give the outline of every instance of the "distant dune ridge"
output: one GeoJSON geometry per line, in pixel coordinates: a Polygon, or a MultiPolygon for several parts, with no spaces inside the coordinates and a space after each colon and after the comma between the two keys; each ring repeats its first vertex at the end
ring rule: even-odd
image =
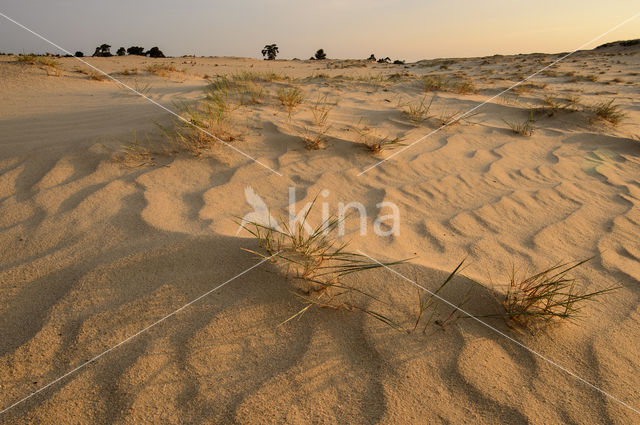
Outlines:
{"type": "MultiPolygon", "coordinates": [[[[270,61],[242,58],[84,58],[94,65],[208,131],[203,134],[70,57],[49,62],[0,56],[0,410],[259,262],[244,249],[260,250],[248,232],[238,232],[238,220],[249,217],[278,221],[287,216],[291,189],[295,188],[295,212],[318,197],[309,221],[318,226],[323,206],[334,213],[340,203],[359,202],[367,212],[364,236],[357,213],[346,220],[344,242],[380,260],[412,259],[394,270],[433,291],[465,257],[465,266],[440,295],[639,410],[640,321],[640,45],[636,41],[608,43],[576,54],[459,120],[462,114],[560,57],[543,54],[436,59],[398,65],[355,60],[270,61]],[[581,291],[621,287],[583,305],[579,319],[529,329],[499,317],[511,270],[522,277],[561,262],[594,258],[571,273],[581,291]],[[373,232],[375,220],[390,211],[378,207],[384,201],[399,207],[400,233],[381,237],[373,232]],[[441,130],[365,173],[359,173],[445,124],[441,130]],[[217,137],[263,163],[267,169],[219,142],[217,137]]],[[[370,307],[413,330],[420,299],[419,289],[382,267],[345,277],[344,283],[376,295],[361,311],[315,307],[282,325],[305,305],[304,296],[268,262],[244,275],[2,415],[1,423],[22,424],[102,423],[385,424],[464,423],[491,424],[640,423],[640,416],[487,328],[439,302],[431,321],[410,333],[399,331],[363,311],[370,307]]]]}

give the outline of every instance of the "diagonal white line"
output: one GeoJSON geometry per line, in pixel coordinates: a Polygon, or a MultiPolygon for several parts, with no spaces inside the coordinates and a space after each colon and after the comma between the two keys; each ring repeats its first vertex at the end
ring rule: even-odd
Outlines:
{"type": "Polygon", "coordinates": [[[406,146],[360,172],[357,176],[360,176],[410,148],[414,145],[421,142],[427,138],[454,123],[462,119],[488,103],[539,74],[540,73],[553,66],[572,55],[579,50],[587,46],[615,30],[640,16],[640,11],[634,15],[594,38],[578,47],[572,51],[564,55],[553,62],[497,94],[487,99],[454,119],[447,122],[443,125],[423,136],[406,146]]]}
{"type": "Polygon", "coordinates": [[[278,252],[264,259],[240,273],[212,289],[194,299],[181,307],[128,337],[122,341],[83,363],[54,380],[43,386],[37,390],[0,411],[0,415],[15,407],[34,396],[81,369],[124,344],[128,342],[157,325],[217,290],[221,288],[232,281],[245,274],[269,260],[280,252],[278,252]]]}
{"type": "Polygon", "coordinates": [[[257,159],[251,156],[234,146],[226,142],[204,129],[145,95],[86,61],[73,55],[67,50],[36,32],[1,12],[0,15],[1,16],[20,27],[72,57],[77,60],[93,69],[108,78],[134,93],[140,96],[151,103],[174,116],[180,120],[188,124],[234,150],[245,157],[267,169],[281,177],[282,174],[263,163],[257,159]]]}
{"type": "Polygon", "coordinates": [[[591,383],[570,370],[557,363],[540,353],[528,347],[522,343],[466,311],[435,293],[384,264],[380,262],[376,259],[359,250],[358,252],[400,277],[405,281],[409,282],[433,296],[467,316],[526,350],[583,383],[623,406],[640,415],[640,411],[591,383]]]}

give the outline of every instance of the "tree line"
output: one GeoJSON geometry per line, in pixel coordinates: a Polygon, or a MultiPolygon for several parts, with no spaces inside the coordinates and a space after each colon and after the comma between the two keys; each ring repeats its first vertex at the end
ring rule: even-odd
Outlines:
{"type": "MultiPolygon", "coordinates": [[[[278,47],[274,42],[273,44],[269,44],[264,47],[261,52],[265,60],[275,60],[279,51],[278,47]]],[[[328,57],[323,49],[319,49],[309,60],[323,60],[328,57]]],[[[389,57],[377,59],[374,54],[371,54],[367,60],[380,63],[391,63],[391,59],[389,57]]],[[[392,64],[403,64],[406,63],[402,60],[395,60],[392,64]]]]}
{"type": "MultiPolygon", "coordinates": [[[[165,56],[163,52],[156,46],[155,46],[145,52],[144,47],[138,46],[132,46],[126,49],[123,47],[118,48],[116,52],[117,56],[133,55],[140,56],[146,56],[154,58],[164,58],[165,56]]],[[[102,44],[96,48],[92,56],[97,57],[109,57],[114,56],[111,52],[111,46],[107,44],[102,44]]],[[[83,57],[84,53],[78,50],[75,54],[76,57],[83,57]]]]}

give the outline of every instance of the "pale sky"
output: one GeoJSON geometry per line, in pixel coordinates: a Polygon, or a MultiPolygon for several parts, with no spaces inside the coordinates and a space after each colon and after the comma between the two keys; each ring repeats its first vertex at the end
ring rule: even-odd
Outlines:
{"type": "MultiPolygon", "coordinates": [[[[167,55],[230,56],[261,57],[260,51],[265,44],[276,43],[280,49],[279,58],[309,58],[318,48],[324,48],[330,58],[364,58],[373,53],[377,56],[411,61],[440,57],[455,57],[538,52],[556,53],[573,50],[640,11],[640,0],[541,0],[531,1],[509,0],[279,0],[266,1],[252,0],[219,1],[211,0],[105,0],[0,0],[0,11],[72,52],[80,50],[89,56],[100,43],[111,44],[113,54],[119,46],[139,45],[148,48],[158,45],[167,55]]],[[[27,53],[60,52],[0,16],[0,52],[27,53]]],[[[640,38],[640,16],[633,21],[593,43],[587,49],[609,41],[640,38]]]]}

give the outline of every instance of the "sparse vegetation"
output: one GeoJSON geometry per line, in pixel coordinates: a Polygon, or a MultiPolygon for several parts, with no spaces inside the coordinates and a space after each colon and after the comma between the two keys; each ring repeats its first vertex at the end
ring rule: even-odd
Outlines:
{"type": "Polygon", "coordinates": [[[468,94],[476,92],[477,90],[473,82],[463,79],[451,80],[446,80],[437,75],[434,76],[425,76],[420,80],[425,91],[429,92],[431,91],[435,91],[456,92],[460,94],[468,94]]]}
{"type": "Polygon", "coordinates": [[[47,56],[39,56],[32,54],[27,55],[19,55],[16,60],[20,63],[24,63],[37,66],[46,72],[47,76],[61,76],[62,74],[59,68],[60,63],[56,60],[51,57],[47,56]]]}
{"type": "Polygon", "coordinates": [[[139,167],[147,165],[155,166],[156,164],[154,155],[148,145],[148,140],[144,146],[139,140],[137,133],[133,133],[133,140],[127,144],[122,146],[121,152],[116,153],[111,157],[114,161],[122,164],[128,167],[139,167]]]}

